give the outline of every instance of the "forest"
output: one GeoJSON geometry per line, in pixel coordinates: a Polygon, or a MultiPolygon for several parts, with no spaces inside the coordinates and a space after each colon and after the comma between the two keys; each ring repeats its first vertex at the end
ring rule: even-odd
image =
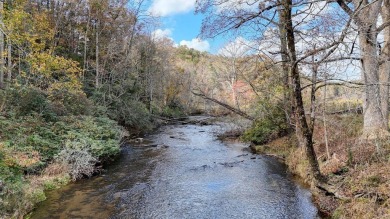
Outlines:
{"type": "Polygon", "coordinates": [[[4,0],[0,3],[0,218],[23,218],[40,202],[46,199],[45,192],[62,187],[72,181],[90,177],[104,171],[104,167],[117,158],[126,140],[141,137],[174,120],[192,115],[208,115],[220,118],[229,118],[237,122],[238,127],[227,132],[220,138],[233,138],[249,143],[254,153],[267,154],[282,160],[292,173],[310,185],[316,205],[328,218],[390,218],[390,144],[389,121],[390,43],[390,0],[351,0],[321,1],[299,0],[196,0],[195,12],[204,16],[199,37],[212,38],[223,35],[231,40],[216,54],[176,45],[173,39],[155,36],[154,31],[160,26],[160,17],[149,13],[146,9],[147,0],[4,0]]]}

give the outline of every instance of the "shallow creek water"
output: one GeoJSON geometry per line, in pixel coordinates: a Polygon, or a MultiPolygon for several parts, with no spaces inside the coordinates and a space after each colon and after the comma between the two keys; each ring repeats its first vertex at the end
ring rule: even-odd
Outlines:
{"type": "Polygon", "coordinates": [[[308,219],[317,217],[317,210],[311,201],[311,193],[293,181],[285,166],[274,159],[259,155],[254,155],[246,150],[247,145],[240,143],[228,143],[217,140],[216,134],[223,131],[223,125],[213,125],[203,126],[187,124],[164,126],[155,134],[148,137],[149,146],[137,145],[128,145],[122,149],[122,153],[118,161],[111,165],[99,176],[73,183],[58,190],[48,192],[48,198],[38,206],[31,216],[32,219],[57,218],[162,218],[166,219],[199,218],[221,219],[230,218],[299,218],[308,219]]]}

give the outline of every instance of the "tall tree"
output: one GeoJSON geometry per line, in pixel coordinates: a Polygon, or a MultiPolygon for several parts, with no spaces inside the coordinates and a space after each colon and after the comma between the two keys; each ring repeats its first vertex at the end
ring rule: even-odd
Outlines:
{"type": "MultiPolygon", "coordinates": [[[[4,32],[3,28],[1,28],[0,33],[0,89],[4,87],[4,72],[5,64],[3,55],[4,53],[4,32]]],[[[3,23],[4,11],[4,5],[3,1],[0,1],[0,23],[3,23]]]]}
{"type": "Polygon", "coordinates": [[[100,79],[99,58],[99,33],[100,29],[99,20],[96,20],[95,27],[95,51],[96,49],[95,56],[95,69],[96,73],[95,78],[95,87],[98,88],[99,88],[100,84],[99,83],[100,79]]]}
{"type": "Polygon", "coordinates": [[[358,35],[362,65],[362,76],[365,84],[363,104],[364,118],[364,125],[363,130],[366,137],[371,138],[381,137],[388,134],[388,120],[389,116],[388,103],[389,94],[388,93],[389,73],[388,69],[389,55],[389,32],[388,27],[390,23],[388,12],[388,1],[379,0],[375,1],[362,0],[355,0],[351,1],[353,7],[351,8],[345,0],[337,0],[338,5],[351,17],[358,28],[358,35]],[[378,34],[383,31],[385,32],[383,48],[378,43],[378,34]],[[383,23],[379,26],[377,25],[379,16],[382,12],[383,23]]]}
{"type": "Polygon", "coordinates": [[[313,142],[313,128],[314,126],[310,128],[307,121],[306,116],[302,95],[301,82],[300,75],[298,67],[296,51],[295,44],[295,39],[294,28],[292,22],[292,0],[282,0],[281,4],[283,8],[281,17],[283,19],[279,22],[286,24],[284,26],[286,34],[287,47],[287,51],[289,55],[290,75],[292,79],[292,93],[293,101],[296,126],[296,130],[297,136],[301,145],[305,150],[313,175],[316,180],[322,180],[322,178],[314,149],[313,142]]]}
{"type": "MultiPolygon", "coordinates": [[[[316,16],[321,14],[323,10],[313,10],[315,2],[305,1],[294,2],[290,0],[270,1],[266,0],[262,1],[206,0],[197,0],[197,11],[207,14],[202,26],[202,34],[206,37],[212,37],[230,31],[246,35],[251,34],[256,35],[255,39],[264,39],[274,32],[278,32],[279,43],[273,38],[269,40],[268,48],[258,51],[268,56],[275,54],[280,56],[274,59],[274,64],[280,66],[285,76],[284,82],[286,91],[285,98],[291,100],[292,112],[292,120],[295,124],[296,134],[301,146],[305,149],[310,166],[312,174],[317,181],[321,181],[322,178],[313,145],[313,132],[314,126],[307,121],[305,106],[303,100],[303,88],[301,85],[302,63],[316,55],[321,55],[318,60],[323,61],[328,59],[345,37],[349,26],[349,22],[344,20],[338,23],[331,21],[336,25],[332,26],[324,26],[323,17],[330,17],[328,16],[316,16]],[[320,39],[320,43],[318,47],[310,48],[306,46],[297,46],[298,41],[304,42],[317,40],[313,37],[306,39],[311,35],[315,35],[320,39]],[[268,52],[271,48],[277,46],[276,51],[268,52]],[[333,34],[326,37],[326,33],[333,34]]],[[[290,107],[285,105],[287,113],[290,107]]],[[[311,95],[316,95],[313,91],[311,95]]],[[[321,62],[312,64],[320,64],[321,62]]]]}
{"type": "Polygon", "coordinates": [[[8,84],[10,84],[12,79],[12,42],[10,38],[10,36],[8,36],[7,41],[7,78],[8,84]]]}
{"type": "MultiPolygon", "coordinates": [[[[389,101],[390,67],[390,25],[383,28],[384,41],[382,45],[382,49],[380,52],[380,59],[381,61],[379,67],[379,81],[381,82],[380,91],[382,98],[381,104],[382,104],[381,108],[384,119],[387,123],[385,124],[387,128],[389,120],[389,101]]],[[[390,22],[390,0],[384,0],[381,12],[381,17],[384,22],[390,22]]]]}

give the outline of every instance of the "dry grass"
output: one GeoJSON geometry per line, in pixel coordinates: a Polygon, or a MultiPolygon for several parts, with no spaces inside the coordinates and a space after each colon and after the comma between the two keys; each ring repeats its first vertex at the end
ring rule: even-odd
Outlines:
{"type": "Polygon", "coordinates": [[[33,175],[25,176],[25,180],[28,181],[28,184],[24,185],[21,192],[18,197],[11,197],[6,201],[12,202],[13,208],[12,214],[5,215],[5,218],[22,218],[29,212],[33,209],[36,204],[46,199],[45,190],[49,190],[58,188],[66,184],[70,181],[69,175],[64,171],[64,167],[59,164],[50,164],[43,172],[41,175],[33,175]]]}
{"type": "Polygon", "coordinates": [[[67,166],[63,164],[56,162],[48,165],[43,172],[43,175],[48,176],[56,176],[60,175],[64,173],[68,173],[68,171],[69,171],[67,166]]]}
{"type": "Polygon", "coordinates": [[[290,135],[288,136],[282,137],[272,141],[264,145],[262,145],[254,146],[254,150],[258,153],[262,153],[276,155],[282,159],[286,159],[290,154],[295,147],[294,146],[298,144],[294,135],[290,135]]]}
{"type": "Polygon", "coordinates": [[[303,148],[296,148],[295,150],[291,151],[290,155],[286,158],[286,163],[291,171],[295,174],[301,177],[306,183],[310,183],[312,179],[311,175],[309,174],[310,172],[310,168],[309,163],[306,158],[305,152],[303,148]]]}
{"type": "Polygon", "coordinates": [[[351,198],[341,204],[334,214],[335,218],[390,218],[390,199],[389,201],[390,193],[390,166],[388,162],[378,161],[380,162],[374,162],[357,165],[344,175],[342,179],[339,183],[340,187],[339,189],[345,196],[351,198]]]}
{"type": "MultiPolygon", "coordinates": [[[[361,115],[336,115],[326,119],[327,126],[326,127],[330,157],[326,154],[325,132],[325,128],[321,119],[317,120],[317,124],[314,135],[315,150],[319,161],[321,171],[329,180],[339,195],[345,197],[344,201],[338,200],[332,196],[327,196],[324,194],[317,194],[315,200],[321,211],[331,218],[390,218],[390,139],[376,140],[369,140],[361,138],[362,134],[362,120],[361,115]]],[[[285,137],[276,140],[264,146],[257,146],[258,152],[276,154],[286,158],[286,163],[292,172],[300,176],[307,182],[311,182],[311,177],[308,173],[308,164],[303,150],[292,145],[299,145],[290,138],[285,137]]]]}
{"type": "Polygon", "coordinates": [[[378,140],[369,140],[361,137],[363,133],[361,129],[363,125],[361,115],[329,116],[327,129],[329,138],[328,141],[331,157],[328,159],[326,154],[324,136],[324,127],[322,122],[316,128],[316,132],[314,136],[316,151],[319,157],[320,165],[322,173],[328,177],[330,182],[337,188],[337,192],[347,199],[340,203],[337,209],[333,214],[333,218],[390,218],[390,208],[389,204],[390,190],[390,166],[388,161],[390,149],[388,139],[378,140]]]}

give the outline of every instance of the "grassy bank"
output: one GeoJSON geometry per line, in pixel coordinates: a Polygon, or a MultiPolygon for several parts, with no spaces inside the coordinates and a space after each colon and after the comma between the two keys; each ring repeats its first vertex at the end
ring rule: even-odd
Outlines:
{"type": "Polygon", "coordinates": [[[60,92],[61,98],[53,98],[44,91],[34,88],[19,88],[0,89],[0,218],[20,218],[31,210],[35,204],[45,199],[44,190],[56,188],[79,178],[91,176],[101,168],[102,162],[109,160],[119,153],[119,145],[122,133],[122,128],[118,126],[116,121],[110,119],[90,100],[81,92],[60,92]]]}
{"type": "Polygon", "coordinates": [[[47,121],[39,115],[31,115],[16,118],[12,116],[8,117],[1,117],[0,122],[1,135],[0,152],[1,159],[0,164],[0,218],[18,218],[31,210],[35,204],[45,199],[44,190],[56,188],[70,181],[91,175],[99,170],[101,162],[115,156],[119,151],[119,145],[121,131],[114,121],[104,117],[82,116],[67,116],[59,117],[54,121],[47,121]]]}
{"type": "MultiPolygon", "coordinates": [[[[317,189],[313,190],[315,195],[314,199],[324,216],[331,218],[390,218],[390,164],[390,139],[373,141],[361,140],[361,134],[362,120],[361,115],[349,114],[351,115],[333,115],[326,119],[326,123],[323,123],[323,118],[320,118],[315,129],[314,138],[316,154],[320,163],[321,172],[327,177],[332,189],[331,193],[317,189]]],[[[288,166],[291,172],[303,178],[307,183],[311,182],[308,163],[305,158],[304,152],[295,145],[298,145],[294,135],[291,134],[287,136],[273,140],[265,144],[260,144],[253,147],[258,153],[272,154],[282,158],[288,166]]]]}

